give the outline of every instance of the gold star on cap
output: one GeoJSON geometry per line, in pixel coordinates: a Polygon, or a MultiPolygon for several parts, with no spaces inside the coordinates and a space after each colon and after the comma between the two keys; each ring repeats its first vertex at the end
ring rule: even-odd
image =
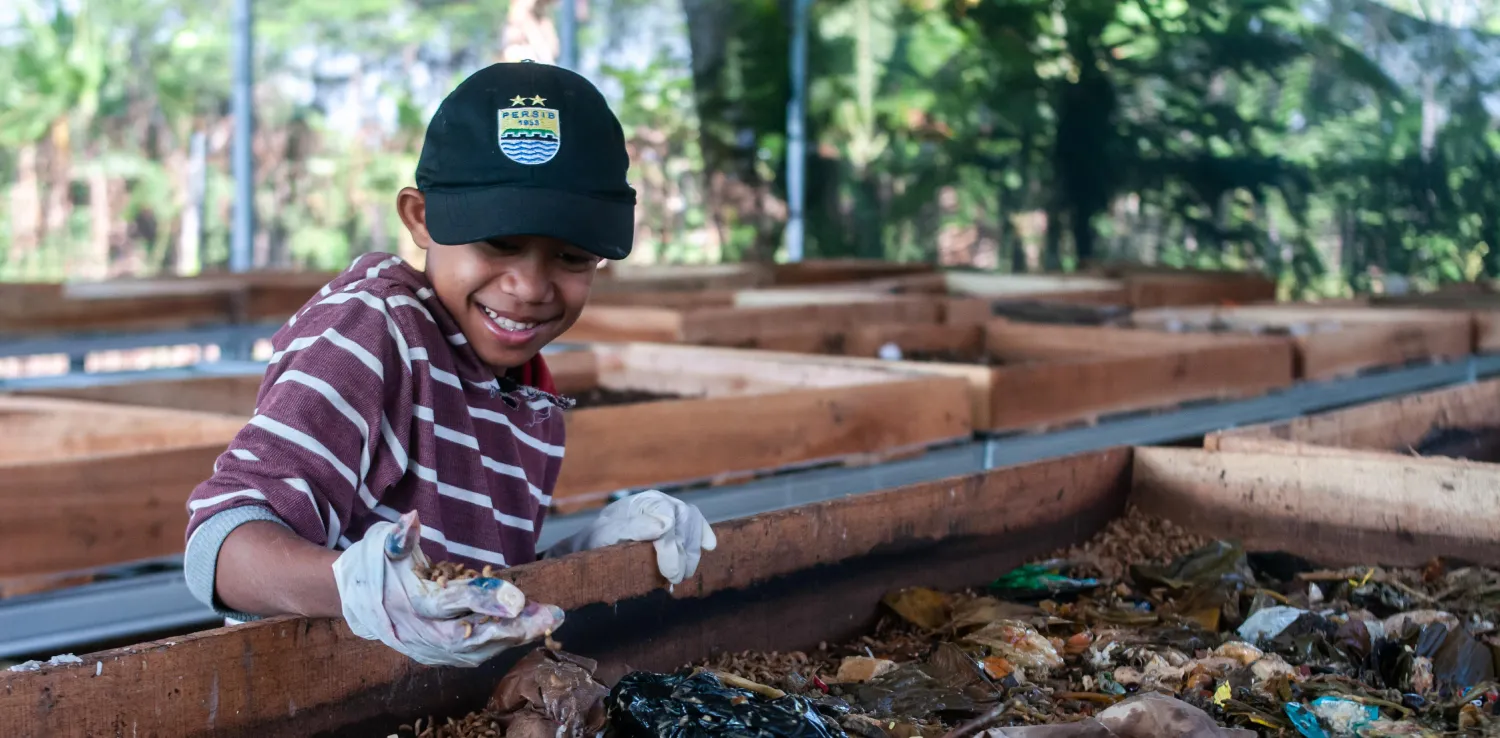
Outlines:
{"type": "Polygon", "coordinates": [[[512,106],[519,105],[524,105],[526,98],[519,95],[511,99],[512,106]]]}
{"type": "Polygon", "coordinates": [[[532,105],[539,105],[546,101],[544,97],[538,96],[531,97],[532,105]]]}

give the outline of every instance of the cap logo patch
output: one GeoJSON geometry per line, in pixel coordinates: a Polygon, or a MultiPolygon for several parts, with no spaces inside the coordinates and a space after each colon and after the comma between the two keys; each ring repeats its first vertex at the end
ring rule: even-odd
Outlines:
{"type": "Polygon", "coordinates": [[[523,165],[537,165],[546,163],[554,157],[560,148],[560,135],[559,114],[557,110],[540,106],[547,101],[539,96],[517,96],[511,99],[511,107],[499,110],[499,144],[501,151],[510,159],[523,165]]]}

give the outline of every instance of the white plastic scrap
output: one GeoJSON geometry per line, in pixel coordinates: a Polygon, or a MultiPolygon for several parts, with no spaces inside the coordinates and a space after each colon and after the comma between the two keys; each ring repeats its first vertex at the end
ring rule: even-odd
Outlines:
{"type": "Polygon", "coordinates": [[[82,659],[70,653],[57,655],[52,657],[45,663],[37,660],[32,660],[9,667],[9,671],[18,672],[36,671],[45,666],[58,666],[62,665],[82,663],[82,659]]]}
{"type": "Polygon", "coordinates": [[[903,354],[899,346],[891,341],[882,345],[878,350],[878,357],[883,360],[894,361],[898,361],[903,358],[903,354]]]}
{"type": "Polygon", "coordinates": [[[1274,638],[1282,632],[1307,611],[1298,608],[1285,606],[1274,606],[1257,611],[1248,618],[1237,631],[1238,635],[1247,642],[1254,643],[1274,638]]]}

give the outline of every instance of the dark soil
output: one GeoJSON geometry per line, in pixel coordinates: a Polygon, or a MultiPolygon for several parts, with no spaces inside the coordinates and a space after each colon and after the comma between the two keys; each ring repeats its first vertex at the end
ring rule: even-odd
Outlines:
{"type": "Polygon", "coordinates": [[[919,351],[903,352],[903,360],[922,362],[976,364],[989,366],[998,365],[1003,363],[994,357],[986,354],[953,350],[938,350],[934,351],[919,351]]]}
{"type": "Polygon", "coordinates": [[[1025,301],[1019,302],[996,303],[993,307],[993,313],[998,316],[1024,322],[1067,325],[1100,326],[1117,324],[1126,319],[1131,311],[1123,306],[1099,306],[1025,301]]]}
{"type": "Polygon", "coordinates": [[[576,403],[573,409],[594,408],[668,400],[681,399],[685,396],[672,393],[661,393],[643,390],[625,389],[616,389],[597,387],[585,392],[569,395],[576,403]]]}
{"type": "Polygon", "coordinates": [[[1429,432],[1412,451],[1419,456],[1433,456],[1492,463],[1500,462],[1500,427],[1481,427],[1477,428],[1436,428],[1429,432]]]}

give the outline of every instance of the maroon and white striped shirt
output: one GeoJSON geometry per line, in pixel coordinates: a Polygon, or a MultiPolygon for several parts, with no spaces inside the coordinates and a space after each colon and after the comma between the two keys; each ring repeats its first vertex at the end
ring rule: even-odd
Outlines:
{"type": "MultiPolygon", "coordinates": [[[[213,475],[194,490],[188,501],[186,569],[190,587],[199,599],[232,616],[212,598],[214,569],[222,542],[236,526],[252,520],[280,521],[307,540],[334,549],[345,549],[374,523],[416,509],[422,525],[422,547],[428,558],[502,567],[535,561],[537,540],[563,457],[564,423],[561,402],[550,392],[495,376],[476,355],[421,273],[389,254],[367,254],[327,285],[272,338],[274,350],[252,417],[215,464],[213,475]]],[[[540,355],[523,372],[532,384],[553,389],[540,355]]]]}

